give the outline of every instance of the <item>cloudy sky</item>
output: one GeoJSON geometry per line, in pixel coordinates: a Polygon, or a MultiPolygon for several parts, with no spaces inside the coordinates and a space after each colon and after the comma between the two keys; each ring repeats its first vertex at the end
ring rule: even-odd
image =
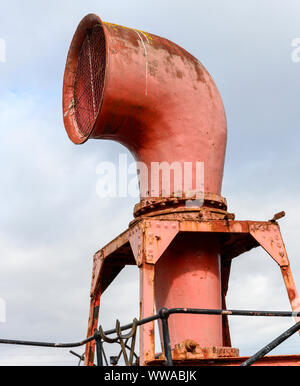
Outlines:
{"type": "MultiPolygon", "coordinates": [[[[296,282],[300,289],[300,248],[298,244],[300,224],[299,131],[300,63],[292,61],[292,41],[300,36],[299,12],[300,5],[298,0],[184,0],[112,0],[108,1],[84,0],[43,1],[33,0],[11,0],[0,2],[0,40],[6,44],[6,63],[0,62],[0,163],[1,167],[0,206],[0,296],[6,303],[6,323],[0,323],[0,334],[2,338],[68,342],[81,340],[86,334],[89,305],[89,294],[93,254],[125,229],[132,218],[132,210],[136,200],[129,198],[100,200],[96,194],[97,166],[101,161],[116,161],[120,153],[127,153],[122,146],[112,142],[91,140],[83,146],[75,146],[68,139],[63,126],[61,103],[62,80],[68,47],[78,23],[88,12],[96,13],[104,20],[144,30],[173,40],[196,56],[211,73],[222,95],[227,114],[229,137],[222,195],[228,198],[229,208],[241,220],[267,220],[283,209],[288,214],[280,223],[296,282]]],[[[247,309],[289,310],[289,304],[279,269],[266,253],[258,249],[234,260],[227,307],[247,309]]],[[[124,271],[103,297],[100,322],[107,328],[113,327],[117,317],[125,324],[138,315],[138,269],[132,268],[124,271]]],[[[250,355],[291,326],[293,320],[231,318],[232,345],[241,349],[242,355],[250,355]]],[[[78,361],[64,350],[0,346],[0,365],[75,365],[78,361]]],[[[282,354],[300,353],[300,340],[296,335],[275,351],[282,354]]]]}

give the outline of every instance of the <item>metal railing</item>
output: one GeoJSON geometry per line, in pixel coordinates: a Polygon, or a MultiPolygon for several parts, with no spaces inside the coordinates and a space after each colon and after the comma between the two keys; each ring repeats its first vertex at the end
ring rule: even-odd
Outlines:
{"type": "MultiPolygon", "coordinates": [[[[104,360],[107,367],[109,364],[103,346],[103,342],[110,343],[116,343],[121,346],[121,350],[118,356],[110,358],[110,365],[117,365],[122,355],[126,366],[131,366],[138,365],[138,357],[134,350],[136,341],[137,327],[160,319],[162,323],[163,341],[164,345],[165,363],[166,366],[173,366],[172,352],[171,347],[168,320],[171,315],[178,314],[218,315],[222,316],[275,317],[300,317],[300,312],[262,311],[226,310],[194,309],[179,308],[169,309],[163,308],[155,315],[139,321],[136,319],[130,324],[121,327],[118,320],[115,328],[104,332],[101,326],[91,337],[76,343],[56,343],[36,342],[17,340],[12,340],[0,339],[0,344],[30,346],[56,348],[70,348],[81,347],[93,341],[96,341],[97,366],[104,366],[104,360]],[[117,333],[117,337],[111,339],[109,336],[117,333]],[[124,335],[121,332],[131,330],[128,334],[124,335]],[[131,338],[131,346],[128,345],[131,338]],[[126,352],[129,351],[129,356],[126,352]]],[[[243,367],[250,366],[266,355],[298,331],[300,331],[300,321],[286,331],[260,350],[250,358],[240,365],[243,367]]],[[[69,352],[79,358],[79,366],[84,359],[84,355],[80,355],[72,351],[69,352]]]]}

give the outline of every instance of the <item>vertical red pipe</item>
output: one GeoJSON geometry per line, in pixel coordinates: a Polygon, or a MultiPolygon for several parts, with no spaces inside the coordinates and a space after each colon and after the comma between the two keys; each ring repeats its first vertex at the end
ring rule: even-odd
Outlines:
{"type": "MultiPolygon", "coordinates": [[[[179,235],[167,250],[159,261],[156,267],[155,283],[156,301],[156,306],[158,310],[164,307],[169,308],[192,308],[221,309],[222,302],[221,297],[221,277],[219,245],[217,236],[209,234],[190,234],[188,233],[179,235]]],[[[192,339],[203,347],[222,346],[222,321],[221,316],[193,315],[172,315],[169,320],[170,335],[172,347],[176,344],[181,343],[188,339],[192,339]]]]}

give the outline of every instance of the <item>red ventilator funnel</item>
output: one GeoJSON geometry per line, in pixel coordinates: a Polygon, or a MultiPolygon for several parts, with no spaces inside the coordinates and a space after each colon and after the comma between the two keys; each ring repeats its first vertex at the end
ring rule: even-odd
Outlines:
{"type": "MultiPolygon", "coordinates": [[[[220,196],[222,183],[227,134],[226,118],[221,98],[215,84],[207,71],[198,60],[182,48],[166,39],[141,31],[103,22],[95,15],[88,15],[81,22],[74,36],[68,55],[64,79],[63,98],[63,110],[65,127],[70,138],[75,144],[82,144],[90,138],[118,141],[130,150],[138,163],[141,185],[141,202],[136,206],[135,217],[157,215],[167,210],[169,215],[174,211],[184,213],[186,209],[186,200],[202,193],[204,200],[203,205],[226,210],[226,204],[220,196]],[[163,177],[153,178],[153,167],[164,163],[171,169],[169,191],[164,188],[163,177]],[[202,180],[200,184],[197,178],[200,169],[202,180]],[[175,164],[182,173],[175,173],[175,164]]],[[[206,234],[180,234],[164,254],[156,266],[155,287],[156,308],[184,307],[222,309],[221,294],[220,251],[217,237],[206,234]]],[[[173,346],[191,338],[204,347],[222,346],[222,322],[220,316],[177,315],[170,318],[170,335],[173,346]]],[[[158,176],[163,168],[159,168],[156,172],[158,176]]]]}

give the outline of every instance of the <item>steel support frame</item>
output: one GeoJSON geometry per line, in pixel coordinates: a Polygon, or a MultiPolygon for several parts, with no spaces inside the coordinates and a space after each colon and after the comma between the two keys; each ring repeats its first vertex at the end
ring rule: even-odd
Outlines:
{"type": "MultiPolygon", "coordinates": [[[[140,270],[140,319],[155,315],[154,285],[155,265],[177,235],[181,232],[202,232],[207,233],[212,232],[220,235],[221,247],[223,302],[224,309],[226,309],[225,297],[227,293],[232,259],[260,245],[280,267],[292,309],[295,312],[300,310],[300,301],[292,274],[289,261],[278,223],[274,221],[261,222],[253,221],[215,220],[201,221],[161,218],[150,218],[146,217],[139,220],[126,231],[94,255],[93,275],[92,279],[90,312],[88,330],[88,337],[92,336],[97,330],[101,295],[125,266],[136,264],[140,270]]],[[[155,360],[155,325],[153,321],[142,326],[140,330],[140,365],[144,366],[155,360]]],[[[91,342],[86,346],[85,362],[87,366],[94,366],[95,342],[91,342]]],[[[227,317],[223,316],[223,336],[224,346],[231,347],[227,317]]]]}

